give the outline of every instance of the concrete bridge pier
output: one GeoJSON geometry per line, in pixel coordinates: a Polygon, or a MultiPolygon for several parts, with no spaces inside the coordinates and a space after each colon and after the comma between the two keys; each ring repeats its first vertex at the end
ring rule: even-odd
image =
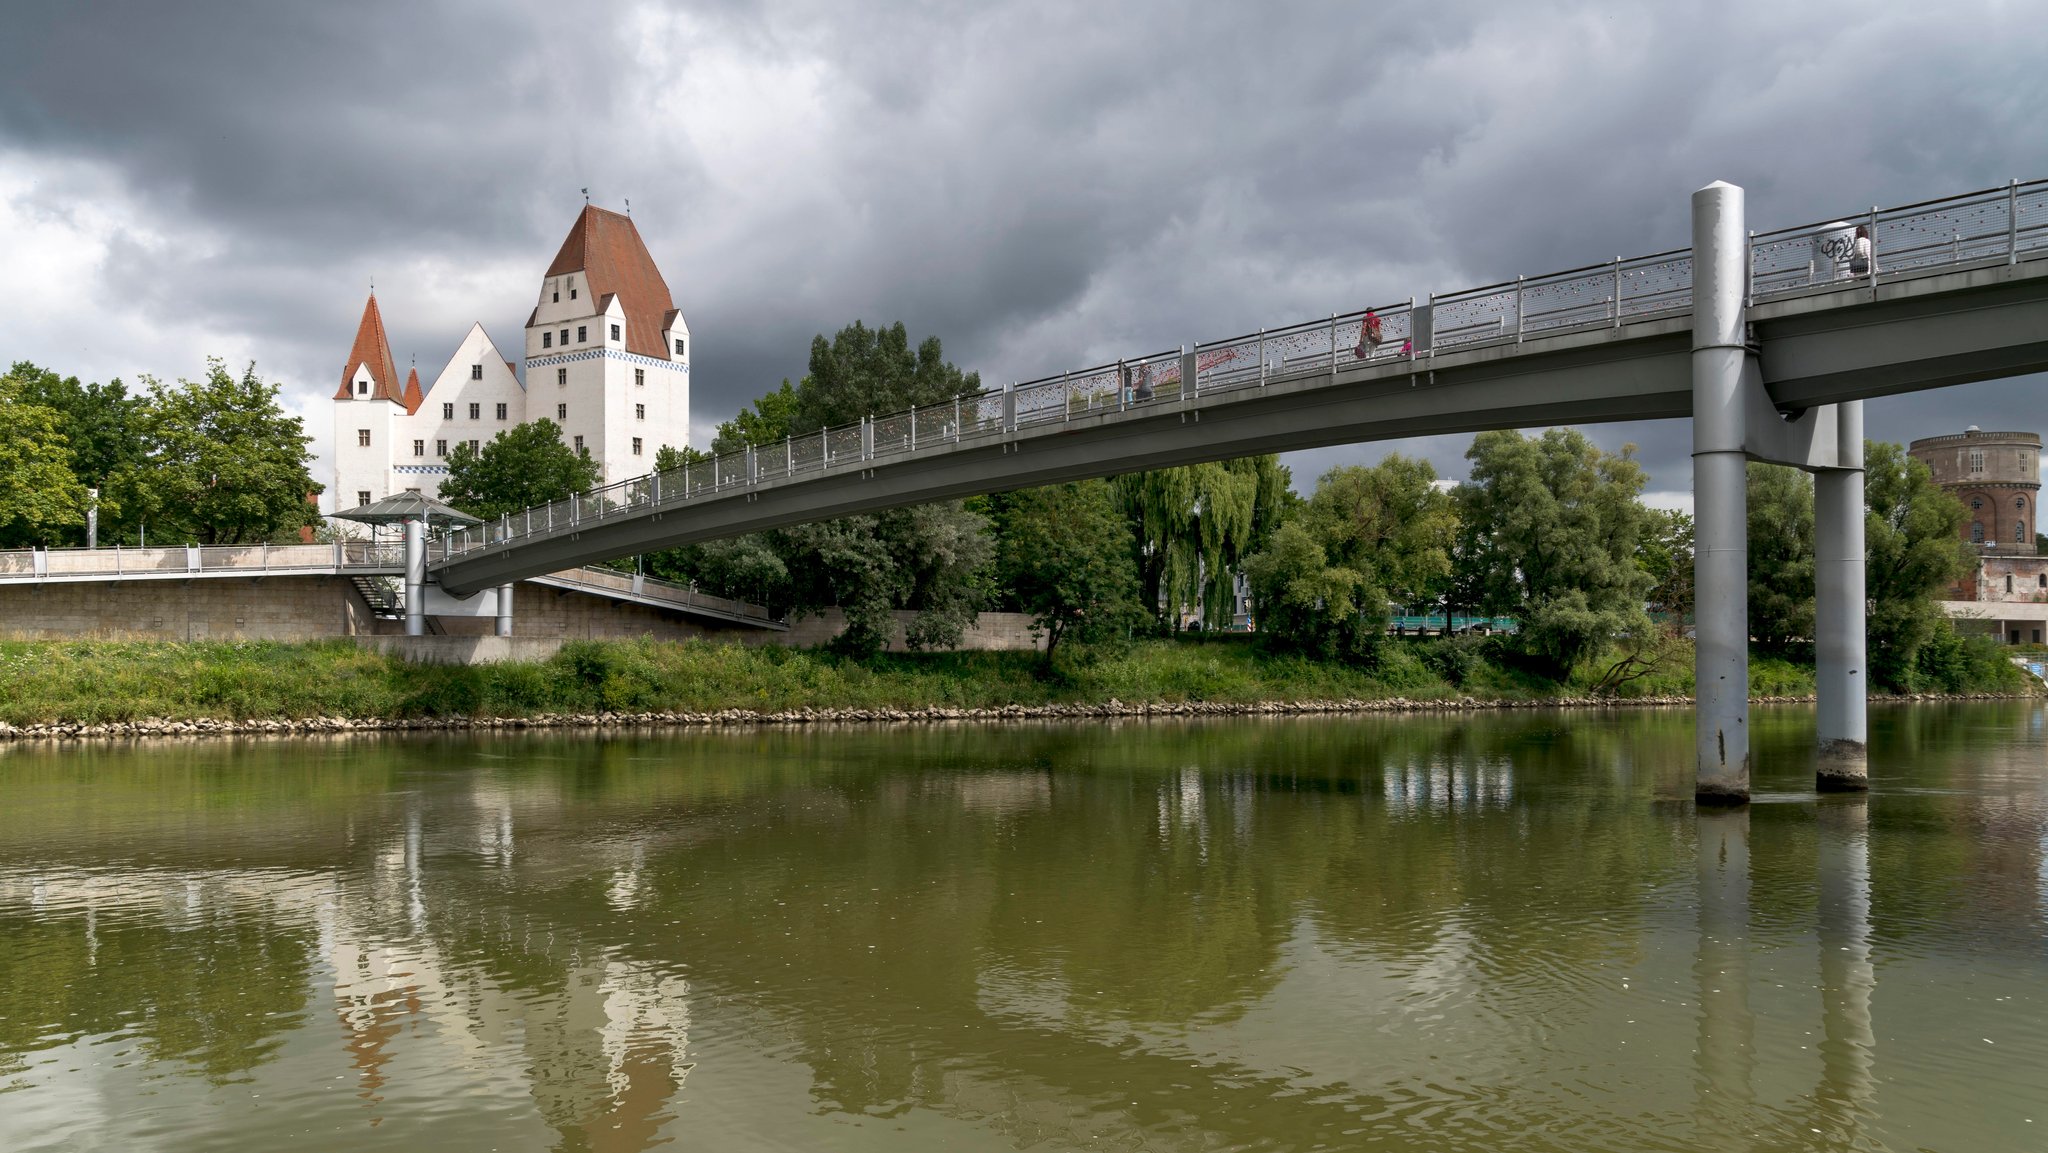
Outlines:
{"type": "Polygon", "coordinates": [[[1864,469],[1862,400],[1837,404],[1837,467],[1815,471],[1817,719],[1818,739],[1816,786],[1820,791],[1859,791],[1868,788],[1867,741],[1866,586],[1864,469]]]}
{"type": "Polygon", "coordinates": [[[513,583],[497,585],[496,599],[495,636],[510,638],[513,634],[513,583]]]}
{"type": "Polygon", "coordinates": [[[1749,799],[1747,557],[1744,369],[1756,371],[1747,343],[1745,305],[1747,255],[1743,189],[1718,181],[1692,194],[1694,307],[1692,358],[1695,517],[1696,715],[1696,800],[1702,804],[1742,804],[1749,799]]]}

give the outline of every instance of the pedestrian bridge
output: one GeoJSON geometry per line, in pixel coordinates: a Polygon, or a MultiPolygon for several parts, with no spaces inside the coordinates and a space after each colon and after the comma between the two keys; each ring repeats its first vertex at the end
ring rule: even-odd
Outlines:
{"type": "MultiPolygon", "coordinates": [[[[455,534],[433,546],[427,567],[444,588],[458,595],[570,566],[765,529],[946,498],[1253,454],[1484,430],[1692,416],[1694,253],[1685,248],[1375,307],[1383,340],[1363,342],[1364,310],[1084,368],[718,456],[681,469],[626,480],[455,534]]],[[[2048,179],[1744,236],[1742,286],[1748,333],[1772,407],[1790,416],[1827,404],[2048,369],[2048,179]],[[1875,259],[1859,274],[1848,258],[1858,223],[1874,238],[1875,259]]]]}

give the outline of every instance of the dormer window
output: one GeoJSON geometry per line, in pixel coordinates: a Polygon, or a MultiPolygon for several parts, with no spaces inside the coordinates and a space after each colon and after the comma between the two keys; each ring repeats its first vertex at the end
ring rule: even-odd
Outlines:
{"type": "Polygon", "coordinates": [[[678,357],[685,357],[687,348],[686,338],[677,337],[674,342],[675,354],[678,357]]]}
{"type": "Polygon", "coordinates": [[[369,390],[369,382],[366,380],[360,380],[356,382],[355,390],[357,395],[367,395],[369,390]]]}
{"type": "Polygon", "coordinates": [[[543,349],[552,347],[552,332],[543,332],[543,349]]]}
{"type": "Polygon", "coordinates": [[[616,324],[609,325],[610,335],[611,341],[617,341],[621,339],[621,327],[616,324]]]}
{"type": "Polygon", "coordinates": [[[483,380],[483,366],[479,363],[472,365],[472,371],[471,380],[483,380]]]}

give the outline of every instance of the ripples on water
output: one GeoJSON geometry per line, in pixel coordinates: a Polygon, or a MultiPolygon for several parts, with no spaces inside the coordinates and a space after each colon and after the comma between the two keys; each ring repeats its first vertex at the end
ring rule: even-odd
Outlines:
{"type": "Polygon", "coordinates": [[[1743,813],[1694,814],[1689,799],[1690,722],[1683,714],[1350,719],[527,739],[230,742],[0,750],[0,1149],[316,1149],[973,1148],[1578,1150],[2040,1148],[2048,1121],[2047,754],[2039,705],[1883,709],[1874,717],[1872,798],[1820,798],[1808,791],[1810,713],[1758,713],[1759,802],[1743,813]]]}

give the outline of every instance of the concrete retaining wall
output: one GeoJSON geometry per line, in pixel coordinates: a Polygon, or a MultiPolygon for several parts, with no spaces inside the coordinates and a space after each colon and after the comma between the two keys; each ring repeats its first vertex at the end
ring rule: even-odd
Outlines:
{"type": "MultiPolygon", "coordinates": [[[[258,579],[212,578],[0,585],[0,636],[21,639],[121,637],[194,641],[237,639],[296,641],[351,636],[398,637],[402,622],[374,618],[349,580],[332,576],[269,576],[258,579]]],[[[514,591],[515,640],[562,641],[648,637],[661,640],[707,639],[807,647],[826,644],[844,628],[844,617],[837,609],[796,621],[787,632],[693,621],[660,609],[583,592],[522,583],[514,591]]],[[[1043,647],[1031,634],[1029,616],[1012,613],[983,613],[961,641],[962,650],[1022,650],[1043,647]]],[[[492,635],[495,622],[490,618],[435,618],[444,638],[469,641],[492,635]]],[[[915,615],[899,611],[891,651],[905,651],[904,631],[915,615]]]]}

